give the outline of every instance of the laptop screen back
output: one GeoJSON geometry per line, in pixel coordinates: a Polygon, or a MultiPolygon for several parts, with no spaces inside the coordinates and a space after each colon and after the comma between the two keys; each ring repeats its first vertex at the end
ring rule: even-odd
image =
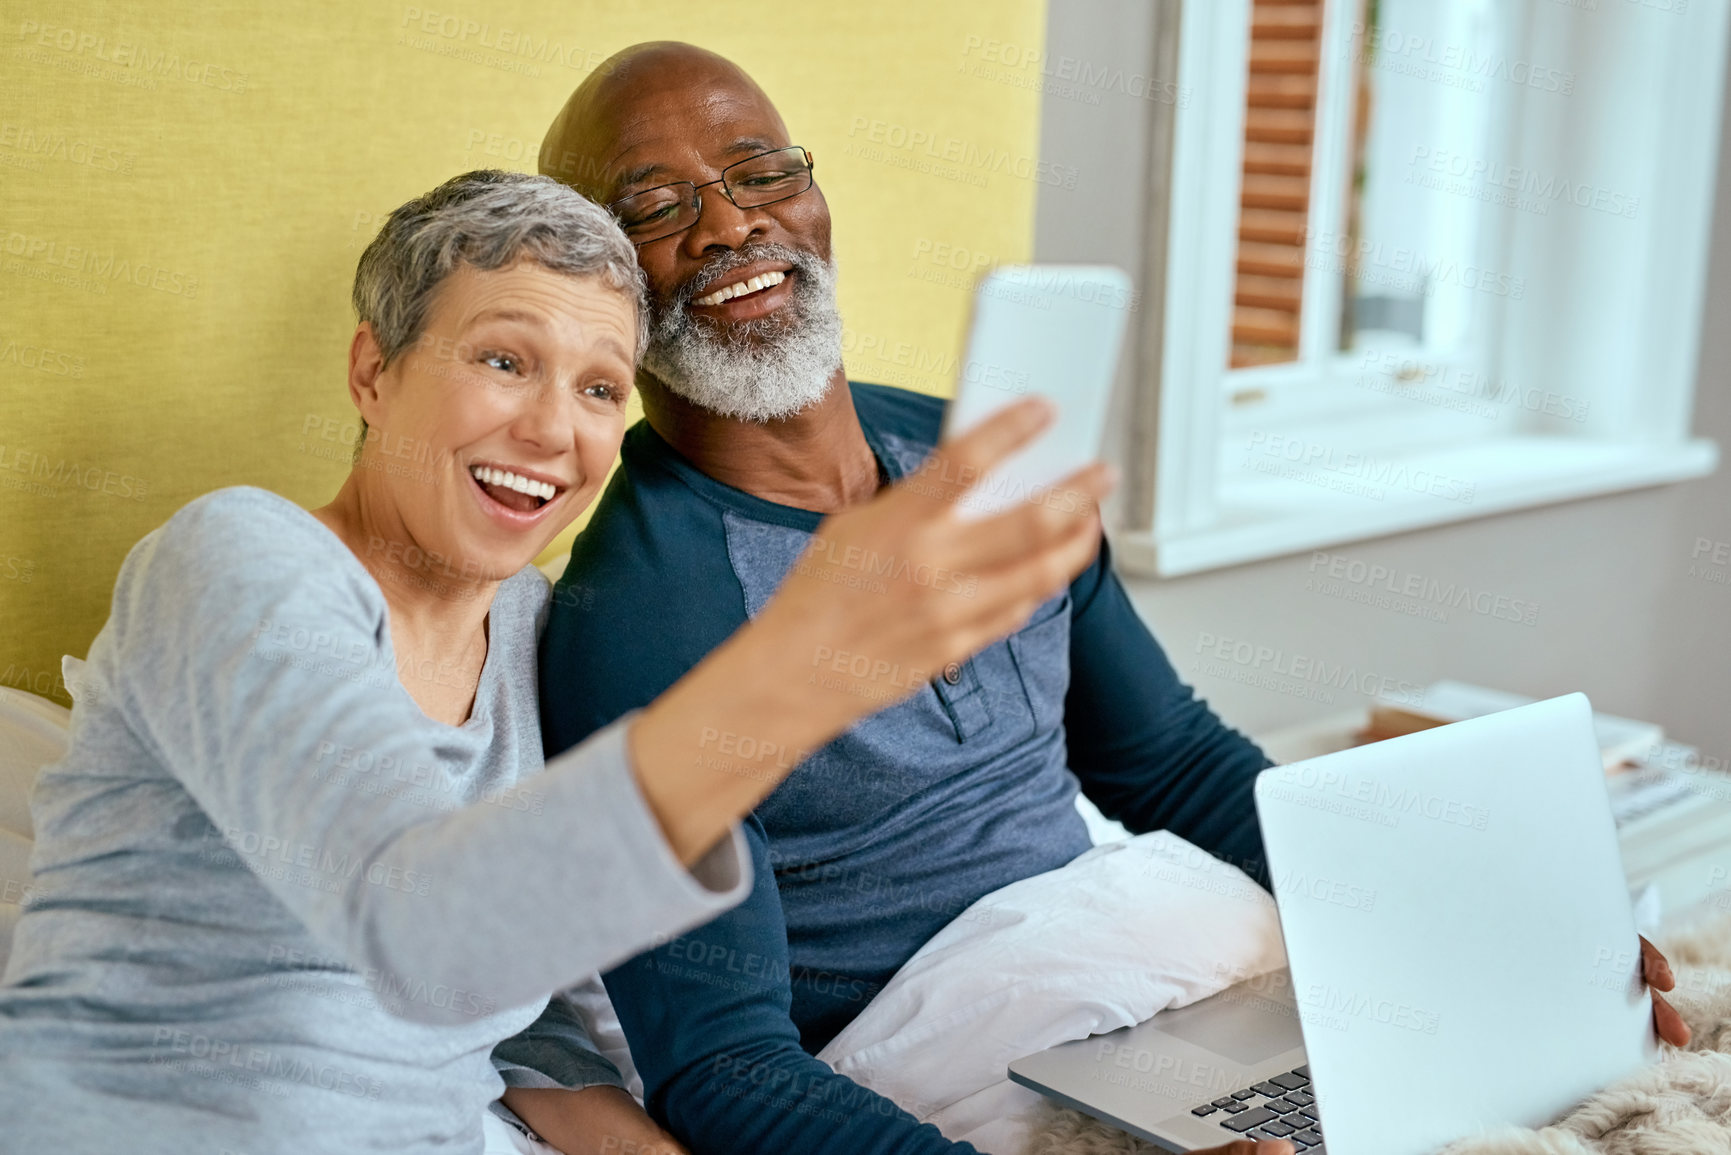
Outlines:
{"type": "Polygon", "coordinates": [[[1266,771],[1256,783],[1256,796],[1313,1080],[1331,1155],[1420,1155],[1461,1137],[1500,1125],[1541,1126],[1654,1057],[1649,998],[1641,984],[1638,942],[1587,699],[1575,694],[1266,771]]]}

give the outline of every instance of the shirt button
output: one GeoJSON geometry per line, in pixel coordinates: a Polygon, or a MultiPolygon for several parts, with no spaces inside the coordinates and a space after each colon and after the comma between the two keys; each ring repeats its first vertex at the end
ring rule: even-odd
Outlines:
{"type": "Polygon", "coordinates": [[[961,666],[957,663],[951,662],[943,668],[942,675],[946,683],[953,686],[958,684],[961,679],[962,673],[961,666]]]}

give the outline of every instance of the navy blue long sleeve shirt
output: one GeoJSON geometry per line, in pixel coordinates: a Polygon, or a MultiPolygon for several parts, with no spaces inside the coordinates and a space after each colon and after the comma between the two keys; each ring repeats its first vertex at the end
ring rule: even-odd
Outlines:
{"type": "MultiPolygon", "coordinates": [[[[923,685],[912,697],[871,717],[802,761],[744,825],[757,873],[751,898],[712,923],[639,956],[604,976],[644,1082],[650,1112],[696,1151],[873,1152],[968,1151],[813,1058],[926,940],[976,899],[1014,881],[1063,865],[1090,845],[1074,802],[1077,788],[1133,831],[1167,829],[1265,879],[1250,787],[1268,761],[1251,742],[1226,726],[1185,686],[1127,599],[1104,546],[1091,566],[1015,633],[923,685]]],[[[703,475],[641,422],[625,436],[621,463],[555,590],[541,661],[543,730],[550,755],[656,697],[763,607],[822,519],[819,514],[765,501],[703,475]]],[[[867,441],[891,481],[916,469],[938,438],[944,402],[901,390],[854,383],[851,394],[867,441]]],[[[717,746],[752,736],[716,734],[717,746]]]]}

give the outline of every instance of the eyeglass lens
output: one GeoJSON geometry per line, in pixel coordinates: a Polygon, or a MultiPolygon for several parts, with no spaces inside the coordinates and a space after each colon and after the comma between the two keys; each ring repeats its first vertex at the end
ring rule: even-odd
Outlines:
{"type": "MultiPolygon", "coordinates": [[[[797,195],[812,187],[812,168],[803,147],[793,146],[744,159],[723,170],[720,183],[733,203],[740,208],[762,207],[797,195]]],[[[612,208],[632,242],[640,244],[682,231],[696,223],[700,210],[700,193],[694,184],[682,181],[641,192],[612,203],[612,208]]]]}

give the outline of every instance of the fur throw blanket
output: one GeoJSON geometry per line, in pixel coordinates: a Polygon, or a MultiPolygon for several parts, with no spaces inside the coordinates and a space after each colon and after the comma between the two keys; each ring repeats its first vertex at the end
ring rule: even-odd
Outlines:
{"type": "MultiPolygon", "coordinates": [[[[1659,943],[1671,963],[1677,987],[1666,995],[1693,1031],[1688,1047],[1680,1049],[1661,1043],[1661,1062],[1592,1097],[1559,1122],[1536,1131],[1513,1128],[1451,1145],[1445,1155],[1731,1155],[1731,918],[1719,917],[1659,943]]],[[[1036,1111],[1026,1155],[1161,1155],[1160,1149],[1076,1111],[1045,1102],[1036,1111]]]]}

